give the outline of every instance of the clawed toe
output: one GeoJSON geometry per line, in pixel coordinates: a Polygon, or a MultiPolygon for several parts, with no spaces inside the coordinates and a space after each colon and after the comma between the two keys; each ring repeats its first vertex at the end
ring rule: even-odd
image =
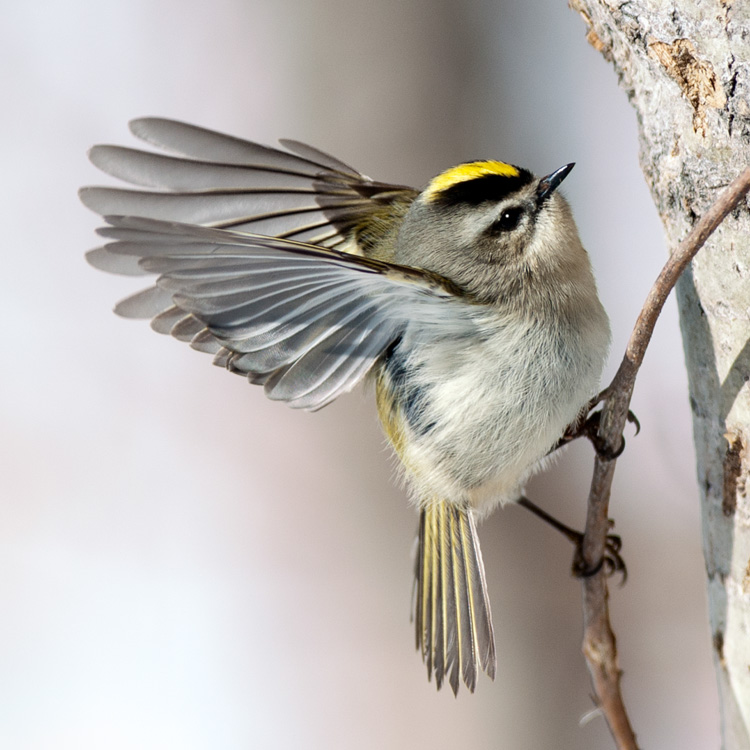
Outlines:
{"type": "Polygon", "coordinates": [[[589,415],[585,422],[581,425],[580,434],[588,438],[594,447],[598,456],[604,460],[613,460],[619,457],[623,452],[625,448],[625,437],[621,436],[619,448],[614,448],[599,437],[599,429],[602,413],[600,410],[589,415]]]}
{"type": "Polygon", "coordinates": [[[617,573],[622,573],[621,586],[627,581],[627,567],[623,558],[620,553],[622,546],[622,541],[619,535],[612,534],[607,536],[603,557],[595,564],[589,565],[583,557],[582,544],[577,544],[572,567],[572,574],[578,578],[590,577],[597,574],[604,568],[607,578],[617,573]]]}
{"type": "MultiPolygon", "coordinates": [[[[570,442],[580,437],[586,437],[593,445],[599,457],[605,460],[614,460],[622,454],[625,448],[625,439],[622,435],[619,447],[614,448],[599,437],[599,427],[602,414],[601,410],[590,412],[604,396],[604,392],[598,398],[591,401],[588,407],[589,414],[583,422],[570,425],[558,442],[549,453],[551,453],[570,442]]],[[[632,411],[628,409],[627,422],[634,425],[636,435],[640,432],[641,426],[639,420],[632,411]]]]}
{"type": "MultiPolygon", "coordinates": [[[[601,559],[594,565],[589,565],[583,556],[583,545],[584,535],[562,523],[537,506],[527,498],[523,496],[518,500],[518,505],[525,508],[560,532],[574,544],[575,552],[572,567],[572,573],[574,577],[581,578],[589,577],[594,575],[604,568],[607,576],[611,576],[618,572],[622,573],[622,583],[624,584],[627,578],[627,569],[620,552],[622,545],[621,536],[614,534],[607,535],[604,553],[601,559]]],[[[610,529],[614,523],[610,520],[610,529]]]]}

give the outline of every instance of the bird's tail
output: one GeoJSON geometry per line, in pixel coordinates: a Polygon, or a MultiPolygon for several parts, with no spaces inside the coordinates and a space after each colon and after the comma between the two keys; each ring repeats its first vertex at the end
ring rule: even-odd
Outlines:
{"type": "Polygon", "coordinates": [[[426,664],[429,679],[434,671],[438,690],[447,676],[453,692],[457,693],[460,677],[472,693],[476,684],[478,665],[494,680],[496,661],[493,627],[484,570],[474,518],[471,510],[441,501],[429,504],[421,510],[416,568],[417,590],[415,606],[416,642],[426,664]]]}

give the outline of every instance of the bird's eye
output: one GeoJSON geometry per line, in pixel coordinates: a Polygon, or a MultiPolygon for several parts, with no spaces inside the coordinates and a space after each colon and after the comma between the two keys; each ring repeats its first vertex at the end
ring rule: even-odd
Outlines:
{"type": "Polygon", "coordinates": [[[501,232],[511,231],[517,227],[523,214],[523,210],[520,206],[505,208],[498,218],[493,222],[492,227],[494,231],[501,232]]]}

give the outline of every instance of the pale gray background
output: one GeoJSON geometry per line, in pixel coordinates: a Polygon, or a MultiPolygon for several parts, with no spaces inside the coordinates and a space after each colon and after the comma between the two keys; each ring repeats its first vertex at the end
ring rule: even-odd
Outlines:
{"type": "MultiPolygon", "coordinates": [[[[209,358],[109,312],[114,302],[139,286],[138,280],[107,277],[83,263],[98,220],[76,201],[79,185],[106,181],[85,161],[85,148],[96,142],[133,143],[125,122],[143,114],[176,117],[269,143],[284,135],[319,145],[376,178],[418,185],[462,159],[499,158],[545,173],[573,159],[579,164],[565,183],[612,319],[614,343],[608,374],[613,373],[640,305],[666,254],[660,226],[638,168],[635,119],[609,67],[585,41],[584,23],[560,0],[530,3],[409,0],[217,0],[74,0],[4,4],[0,41],[3,110],[0,173],[4,232],[0,305],[3,324],[0,455],[0,746],[14,750],[316,748],[610,748],[602,718],[578,725],[592,707],[587,673],[580,654],[580,586],[567,573],[572,552],[565,541],[515,507],[495,514],[481,529],[498,637],[498,677],[480,680],[476,695],[436,693],[413,647],[409,611],[415,515],[396,484],[369,394],[357,391],[317,414],[296,413],[264,399],[262,392],[210,365],[209,358]]],[[[625,588],[612,587],[612,612],[619,640],[625,695],[643,747],[684,749],[717,746],[718,724],[709,643],[686,383],[674,305],[670,302],[649,352],[633,401],[644,428],[618,465],[612,507],[632,577],[625,588]]],[[[591,447],[581,444],[529,488],[533,498],[575,525],[581,525],[592,460],[591,447]]]]}

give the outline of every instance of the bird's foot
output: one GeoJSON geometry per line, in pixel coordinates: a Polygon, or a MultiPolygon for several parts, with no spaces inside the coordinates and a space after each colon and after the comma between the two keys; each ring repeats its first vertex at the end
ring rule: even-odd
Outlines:
{"type": "MultiPolygon", "coordinates": [[[[593,565],[586,561],[583,554],[583,547],[584,535],[559,521],[524,496],[517,501],[520,506],[525,508],[560,532],[569,539],[575,548],[572,570],[573,577],[582,578],[593,576],[604,568],[606,575],[610,576],[618,573],[622,573],[622,583],[624,584],[627,578],[627,568],[623,558],[620,553],[622,546],[621,536],[614,534],[607,534],[604,552],[601,559],[593,565]]],[[[615,524],[610,520],[610,528],[615,524]]]]}
{"type": "MultiPolygon", "coordinates": [[[[589,439],[597,453],[603,460],[614,460],[622,454],[625,448],[625,439],[622,435],[619,447],[614,448],[605,441],[600,438],[599,433],[602,411],[592,411],[606,396],[605,390],[600,395],[590,401],[586,408],[587,415],[585,419],[569,425],[565,432],[558,442],[552,449],[550,453],[580,437],[585,437],[589,439]]],[[[632,411],[628,409],[627,421],[635,426],[635,435],[639,433],[641,428],[639,420],[632,411]]]]}

